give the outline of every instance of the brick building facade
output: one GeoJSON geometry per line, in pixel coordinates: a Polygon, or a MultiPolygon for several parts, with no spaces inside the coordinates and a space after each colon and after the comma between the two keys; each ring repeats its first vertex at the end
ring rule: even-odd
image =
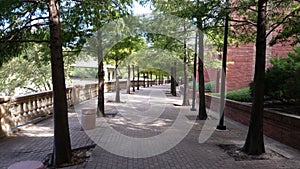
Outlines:
{"type": "MultiPolygon", "coordinates": [[[[227,62],[230,64],[227,64],[226,86],[226,90],[229,91],[247,87],[252,80],[253,80],[255,67],[255,43],[250,43],[246,45],[228,47],[227,62]]],[[[293,47],[289,45],[281,44],[277,44],[273,46],[267,46],[266,57],[266,68],[271,67],[270,60],[271,57],[277,57],[281,56],[286,57],[288,51],[293,51],[293,47]]],[[[215,79],[219,78],[218,77],[216,69],[205,68],[205,82],[214,81],[219,81],[215,79]]]]}

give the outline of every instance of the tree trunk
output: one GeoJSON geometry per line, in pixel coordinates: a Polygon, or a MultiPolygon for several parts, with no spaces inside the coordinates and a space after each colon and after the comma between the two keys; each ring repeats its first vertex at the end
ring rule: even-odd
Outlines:
{"type": "Polygon", "coordinates": [[[135,76],[134,65],[132,65],[132,72],[133,76],[132,80],[133,78],[132,87],[134,93],[135,91],[135,76]]]}
{"type": "Polygon", "coordinates": [[[202,23],[200,20],[198,24],[199,34],[199,51],[198,68],[199,88],[199,106],[198,119],[201,120],[206,120],[207,118],[206,108],[205,101],[205,97],[204,80],[204,63],[203,65],[204,57],[204,51],[203,40],[202,23]]]}
{"type": "Polygon", "coordinates": [[[197,45],[198,39],[198,32],[196,32],[195,41],[195,48],[193,62],[193,77],[192,75],[193,83],[192,99],[192,105],[191,109],[192,111],[196,111],[195,105],[196,99],[196,80],[197,72],[196,74],[197,68],[197,53],[198,43],[197,45]]]}
{"type": "Polygon", "coordinates": [[[99,44],[98,45],[97,49],[98,65],[98,94],[97,117],[105,117],[104,108],[104,85],[105,85],[104,81],[104,77],[103,60],[102,43],[102,35],[100,31],[98,31],[97,34],[97,39],[99,44]]]}
{"type": "Polygon", "coordinates": [[[127,94],[130,94],[131,81],[130,78],[130,65],[127,66],[128,72],[127,83],[126,87],[127,91],[127,94]]]}
{"type": "Polygon", "coordinates": [[[119,82],[118,67],[118,60],[114,61],[116,62],[115,65],[115,73],[116,77],[115,86],[116,93],[115,102],[120,103],[120,95],[119,82]]]}
{"type": "MultiPolygon", "coordinates": [[[[219,69],[217,69],[216,80],[215,87],[215,91],[216,93],[220,92],[220,78],[221,70],[219,69]]],[[[221,62],[222,56],[220,55],[218,55],[218,60],[220,60],[221,62]]]]}
{"type": "Polygon", "coordinates": [[[150,72],[150,86],[154,85],[152,83],[153,78],[152,80],[152,72],[150,72]]]}
{"type": "Polygon", "coordinates": [[[187,106],[191,105],[189,104],[188,89],[189,85],[188,78],[188,71],[187,56],[187,51],[186,36],[186,28],[184,24],[184,37],[185,35],[184,40],[184,86],[183,97],[183,101],[182,106],[187,106]]]}
{"type": "Polygon", "coordinates": [[[243,147],[243,151],[248,154],[255,155],[259,155],[265,152],[264,142],[263,135],[263,126],[264,92],[264,85],[265,71],[266,49],[266,4],[267,0],[258,0],[258,6],[257,10],[258,14],[257,19],[257,26],[256,49],[256,60],[255,64],[254,87],[254,96],[252,108],[251,113],[250,123],[247,136],[246,141],[243,147]]]}
{"type": "Polygon", "coordinates": [[[174,76],[174,67],[171,67],[171,94],[174,96],[176,96],[176,86],[174,76]]]}
{"type": "Polygon", "coordinates": [[[143,87],[146,88],[146,83],[145,79],[146,77],[144,72],[143,75],[143,87]]]}
{"type": "Polygon", "coordinates": [[[49,7],[50,36],[50,42],[51,64],[52,75],[53,93],[53,100],[54,122],[54,135],[53,152],[51,162],[52,165],[55,166],[65,163],[71,162],[71,147],[69,130],[68,119],[68,108],[67,103],[65,82],[64,69],[63,57],[62,50],[62,43],[61,30],[60,17],[59,10],[60,2],[56,0],[50,0],[49,7]]]}
{"type": "Polygon", "coordinates": [[[147,72],[147,87],[151,86],[150,85],[149,78],[149,72],[147,72]]]}
{"type": "Polygon", "coordinates": [[[137,84],[137,90],[139,90],[140,84],[140,77],[139,66],[137,66],[137,77],[138,75],[137,84]]]}

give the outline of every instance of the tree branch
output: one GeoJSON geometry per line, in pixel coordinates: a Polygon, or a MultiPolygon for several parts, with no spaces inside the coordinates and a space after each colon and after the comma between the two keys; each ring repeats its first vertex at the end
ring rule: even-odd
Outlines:
{"type": "Polygon", "coordinates": [[[16,42],[22,43],[26,43],[30,42],[37,43],[50,43],[50,41],[48,40],[0,40],[0,44],[3,43],[18,43],[16,42]]]}
{"type": "Polygon", "coordinates": [[[287,15],[279,22],[273,24],[269,27],[271,28],[269,32],[267,32],[266,37],[267,37],[276,29],[281,25],[284,23],[285,23],[286,20],[290,18],[289,17],[293,15],[295,13],[299,11],[300,11],[300,7],[298,7],[298,8],[291,12],[287,15]]]}
{"type": "Polygon", "coordinates": [[[241,20],[229,19],[229,21],[233,22],[242,23],[250,24],[251,25],[256,26],[258,25],[253,22],[245,20],[241,20]]]}
{"type": "Polygon", "coordinates": [[[39,0],[20,0],[21,2],[26,3],[46,3],[39,0]]]}

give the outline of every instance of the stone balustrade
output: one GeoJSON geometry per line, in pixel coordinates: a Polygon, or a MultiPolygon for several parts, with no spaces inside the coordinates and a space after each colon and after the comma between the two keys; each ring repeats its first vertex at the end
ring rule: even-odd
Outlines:
{"type": "MultiPolygon", "coordinates": [[[[47,117],[52,115],[53,111],[53,104],[52,91],[46,91],[22,96],[12,97],[0,97],[0,137],[6,136],[11,134],[13,129],[28,123],[38,118],[42,118],[47,117]]],[[[98,83],[88,84],[81,86],[80,85],[66,88],[67,103],[69,107],[75,104],[88,100],[97,96],[98,94],[98,83]]],[[[105,92],[110,92],[115,91],[115,82],[105,82],[105,92]]],[[[157,81],[145,81],[145,85],[149,83],[153,85],[158,84],[162,84],[162,82],[158,83],[157,81]]],[[[126,81],[122,81],[120,84],[120,89],[126,89],[126,81]]],[[[144,85],[142,80],[139,83],[141,88],[144,85]]],[[[135,81],[135,86],[137,86],[137,81],[135,81]]]]}
{"type": "MultiPolygon", "coordinates": [[[[13,97],[6,97],[0,98],[0,137],[12,134],[12,129],[25,124],[35,119],[43,117],[51,116],[53,112],[53,104],[52,91],[47,91],[43,92],[21,96],[13,97]]],[[[89,84],[82,86],[69,87],[66,89],[67,99],[68,106],[72,106],[76,102],[78,103],[92,98],[97,96],[98,84],[89,84]]]]}

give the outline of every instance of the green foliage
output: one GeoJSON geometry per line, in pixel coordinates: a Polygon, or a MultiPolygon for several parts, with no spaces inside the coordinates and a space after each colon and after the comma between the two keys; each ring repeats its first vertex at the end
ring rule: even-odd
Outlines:
{"type": "Polygon", "coordinates": [[[228,91],[226,95],[226,98],[232,100],[244,102],[251,102],[252,100],[252,98],[250,94],[250,89],[251,88],[248,87],[244,88],[232,91],[228,91]]]}
{"type": "MultiPolygon", "coordinates": [[[[37,42],[49,47],[49,13],[47,3],[46,1],[27,1],[13,0],[9,1],[1,0],[0,3],[0,66],[11,59],[11,58],[19,56],[29,46],[29,42],[37,42]]],[[[112,20],[129,14],[129,8],[132,4],[132,0],[112,1],[99,2],[95,0],[87,0],[83,1],[71,0],[61,0],[60,5],[60,9],[61,25],[63,46],[67,51],[75,56],[80,52],[87,39],[96,31],[102,27],[106,23],[112,20]]]]}
{"type": "Polygon", "coordinates": [[[140,36],[136,36],[134,37],[128,37],[119,42],[111,48],[109,52],[104,57],[114,61],[121,61],[123,60],[130,55],[145,47],[145,42],[140,36]]]}
{"type": "MultiPolygon", "coordinates": [[[[300,29],[299,25],[300,21],[299,16],[300,9],[300,5],[299,1],[289,0],[271,1],[269,0],[267,4],[268,11],[266,17],[268,22],[266,22],[268,28],[267,35],[276,32],[270,41],[270,45],[274,45],[278,42],[286,41],[295,45],[299,42],[299,38],[298,34],[300,29]]],[[[239,0],[231,5],[231,12],[236,16],[231,18],[231,26],[235,29],[231,29],[230,36],[237,40],[234,42],[238,44],[243,43],[254,42],[256,34],[256,30],[257,8],[257,1],[251,0],[239,0]]]]}
{"type": "MultiPolygon", "coordinates": [[[[237,89],[239,90],[228,91],[226,94],[226,98],[232,100],[243,102],[252,102],[252,98],[251,94],[250,87],[245,87],[247,88],[237,89]]],[[[211,95],[220,97],[220,93],[211,93],[211,95]]]]}
{"type": "Polygon", "coordinates": [[[272,63],[272,67],[268,68],[265,75],[265,95],[267,99],[274,99],[284,101],[289,101],[293,100],[296,101],[300,99],[300,47],[296,47],[298,48],[295,48],[293,54],[292,52],[288,53],[288,57],[286,58],[281,57],[279,58],[272,58],[270,62],[272,63]]]}
{"type": "Polygon", "coordinates": [[[6,63],[4,63],[0,70],[1,75],[0,80],[0,91],[8,95],[21,94],[25,94],[37,92],[47,90],[51,90],[51,72],[50,61],[45,59],[44,54],[48,52],[49,48],[45,49],[43,45],[33,45],[32,47],[27,49],[18,57],[12,59],[6,63]],[[20,91],[16,93],[15,92],[16,87],[20,91]]]}
{"type": "MultiPolygon", "coordinates": [[[[214,91],[215,89],[215,81],[210,81],[212,82],[206,82],[204,85],[205,91],[210,92],[214,91]]],[[[193,87],[193,82],[192,80],[189,84],[189,88],[192,89],[193,87]]],[[[199,87],[199,83],[197,82],[196,82],[196,87],[197,91],[199,87]]]]}
{"type": "Polygon", "coordinates": [[[211,92],[215,90],[215,81],[210,81],[212,82],[206,82],[204,85],[205,92],[206,91],[210,91],[211,92]]]}
{"type": "Polygon", "coordinates": [[[97,72],[98,70],[94,68],[83,68],[77,67],[79,68],[73,68],[73,69],[70,73],[71,75],[70,76],[74,77],[87,78],[96,79],[97,77],[97,72]]]}

